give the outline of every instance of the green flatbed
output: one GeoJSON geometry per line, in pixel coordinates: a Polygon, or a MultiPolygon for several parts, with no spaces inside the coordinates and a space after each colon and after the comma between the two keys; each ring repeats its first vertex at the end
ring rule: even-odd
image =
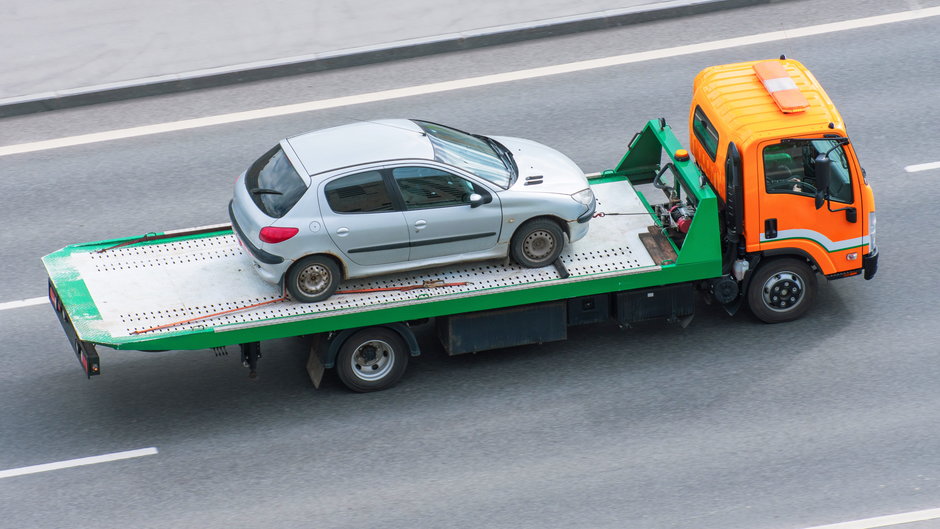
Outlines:
{"type": "Polygon", "coordinates": [[[676,159],[673,154],[682,147],[667,126],[652,120],[631,142],[629,150],[616,169],[592,176],[590,180],[599,204],[587,238],[567,246],[559,267],[527,269],[501,261],[479,262],[345,282],[339,291],[381,289],[440,282],[451,286],[348,294],[338,293],[324,302],[305,304],[294,302],[254,275],[250,260],[227,225],[72,245],[43,257],[49,280],[50,298],[88,375],[98,373],[95,345],[128,350],[200,349],[489,310],[701,280],[722,275],[716,197],[692,161],[676,159]],[[683,196],[694,204],[695,213],[687,233],[678,238],[671,236],[644,195],[634,185],[647,185],[665,168],[680,182],[683,196]]]}

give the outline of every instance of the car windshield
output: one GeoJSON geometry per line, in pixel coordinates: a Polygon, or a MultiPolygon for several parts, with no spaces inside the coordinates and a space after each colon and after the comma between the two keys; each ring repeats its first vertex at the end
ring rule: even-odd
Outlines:
{"type": "Polygon", "coordinates": [[[436,160],[461,168],[507,190],[512,183],[515,173],[510,153],[498,143],[485,137],[471,135],[461,131],[429,122],[415,121],[426,133],[433,147],[436,160]]]}
{"type": "Polygon", "coordinates": [[[256,205],[268,216],[279,218],[284,216],[297,202],[306,190],[306,185],[281,148],[277,145],[251,165],[246,174],[246,185],[256,205]]]}

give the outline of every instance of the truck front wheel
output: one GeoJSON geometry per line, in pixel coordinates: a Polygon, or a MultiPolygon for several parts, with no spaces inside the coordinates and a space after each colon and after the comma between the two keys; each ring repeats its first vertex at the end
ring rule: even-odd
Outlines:
{"type": "Polygon", "coordinates": [[[396,332],[386,328],[375,327],[361,330],[355,333],[344,342],[339,351],[336,362],[338,376],[349,389],[358,392],[368,392],[386,389],[394,385],[403,374],[407,365],[409,353],[404,341],[396,332]]]}
{"type": "Polygon", "coordinates": [[[747,295],[748,305],[755,316],[767,323],[779,323],[798,319],[810,308],[816,296],[817,280],[815,273],[806,262],[791,258],[781,258],[764,262],[756,271],[750,282],[747,295]]]}

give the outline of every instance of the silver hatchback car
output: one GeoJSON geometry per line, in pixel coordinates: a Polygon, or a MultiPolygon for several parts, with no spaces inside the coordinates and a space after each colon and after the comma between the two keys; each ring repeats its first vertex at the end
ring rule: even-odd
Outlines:
{"type": "Polygon", "coordinates": [[[431,122],[400,119],[356,123],[297,135],[283,140],[257,160],[238,178],[229,211],[235,234],[252,257],[258,272],[266,282],[280,285],[298,302],[316,302],[332,296],[341,280],[470,261],[510,257],[527,268],[551,265],[559,256],[567,239],[574,242],[586,235],[596,202],[583,172],[564,154],[535,142],[518,138],[477,136],[431,122]]]}

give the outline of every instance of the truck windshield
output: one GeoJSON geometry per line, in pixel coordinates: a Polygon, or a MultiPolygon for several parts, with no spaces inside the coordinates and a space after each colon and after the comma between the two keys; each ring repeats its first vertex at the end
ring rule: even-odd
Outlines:
{"type": "Polygon", "coordinates": [[[284,216],[297,202],[306,190],[304,182],[280,147],[275,146],[256,161],[252,165],[247,171],[245,180],[247,188],[258,208],[270,217],[280,218],[284,216]]]}
{"type": "Polygon", "coordinates": [[[436,160],[461,168],[507,190],[515,178],[515,171],[511,153],[499,143],[483,136],[476,136],[448,127],[429,122],[415,121],[426,133],[433,147],[436,160]]]}

